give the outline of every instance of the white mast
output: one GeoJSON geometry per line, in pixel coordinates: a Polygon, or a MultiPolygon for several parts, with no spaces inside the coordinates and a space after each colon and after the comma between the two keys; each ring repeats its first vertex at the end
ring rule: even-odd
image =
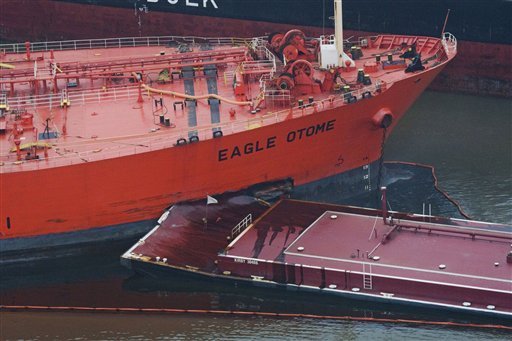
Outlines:
{"type": "Polygon", "coordinates": [[[335,32],[336,46],[338,57],[338,66],[343,67],[347,67],[347,61],[349,61],[349,66],[355,66],[354,62],[349,56],[344,53],[343,48],[343,27],[342,4],[342,0],[334,0],[334,6],[335,32]]]}

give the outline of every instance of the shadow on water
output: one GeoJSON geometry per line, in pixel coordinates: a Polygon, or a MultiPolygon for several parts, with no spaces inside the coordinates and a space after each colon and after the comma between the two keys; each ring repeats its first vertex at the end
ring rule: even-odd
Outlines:
{"type": "MultiPolygon", "coordinates": [[[[318,294],[298,293],[280,289],[272,290],[250,287],[243,284],[171,274],[164,278],[156,279],[135,275],[120,265],[119,256],[135,243],[138,238],[130,240],[97,244],[80,248],[62,250],[63,257],[34,259],[16,264],[8,264],[0,268],[0,303],[5,305],[120,307],[191,309],[270,312],[365,317],[430,320],[495,324],[502,321],[480,317],[442,312],[436,310],[367,302],[318,294]]],[[[457,206],[435,188],[435,179],[430,168],[408,164],[390,163],[385,165],[383,184],[388,187],[389,206],[394,210],[418,213],[422,212],[424,203],[430,206],[433,215],[462,217],[457,206]]],[[[339,202],[354,205],[370,205],[361,198],[360,202],[339,202]]],[[[336,198],[323,197],[318,200],[336,202],[336,198]]],[[[502,324],[511,323],[503,320],[502,324]]]]}

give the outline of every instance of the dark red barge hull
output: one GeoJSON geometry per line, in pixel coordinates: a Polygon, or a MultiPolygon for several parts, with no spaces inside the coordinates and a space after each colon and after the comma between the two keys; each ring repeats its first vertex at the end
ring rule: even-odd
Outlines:
{"type": "Polygon", "coordinates": [[[258,286],[285,287],[291,290],[320,292],[359,299],[425,306],[512,318],[512,262],[507,262],[507,255],[511,250],[512,234],[509,226],[461,220],[413,215],[393,212],[393,219],[384,221],[379,210],[288,200],[281,201],[266,211],[256,201],[246,198],[242,200],[225,199],[226,204],[208,206],[208,225],[204,224],[205,212],[204,203],[175,205],[158,226],[122,256],[123,263],[144,273],[159,273],[185,271],[198,275],[248,282],[258,286]],[[239,234],[233,232],[238,221],[250,214],[255,221],[239,234]]]}

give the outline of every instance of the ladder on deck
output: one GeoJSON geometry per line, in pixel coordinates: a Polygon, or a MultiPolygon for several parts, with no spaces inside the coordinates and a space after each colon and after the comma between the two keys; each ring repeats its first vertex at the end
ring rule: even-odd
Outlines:
{"type": "Polygon", "coordinates": [[[3,93],[1,94],[0,95],[0,115],[3,115],[4,112],[9,111],[9,106],[8,104],[7,95],[3,93]]]}
{"type": "Polygon", "coordinates": [[[60,99],[60,105],[62,108],[69,107],[71,103],[69,97],[69,95],[67,89],[63,89],[61,92],[60,99]]]}
{"type": "Polygon", "coordinates": [[[373,287],[372,282],[372,268],[371,264],[363,263],[363,288],[368,290],[372,290],[373,287]],[[366,271],[366,267],[368,267],[368,271],[366,271]]]}

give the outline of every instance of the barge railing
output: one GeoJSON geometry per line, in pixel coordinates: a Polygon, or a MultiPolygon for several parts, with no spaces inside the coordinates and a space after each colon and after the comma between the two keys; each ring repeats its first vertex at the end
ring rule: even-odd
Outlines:
{"type": "Polygon", "coordinates": [[[248,214],[245,218],[240,221],[232,230],[231,233],[231,238],[233,238],[235,237],[245,230],[252,222],[252,214],[248,214]]]}

